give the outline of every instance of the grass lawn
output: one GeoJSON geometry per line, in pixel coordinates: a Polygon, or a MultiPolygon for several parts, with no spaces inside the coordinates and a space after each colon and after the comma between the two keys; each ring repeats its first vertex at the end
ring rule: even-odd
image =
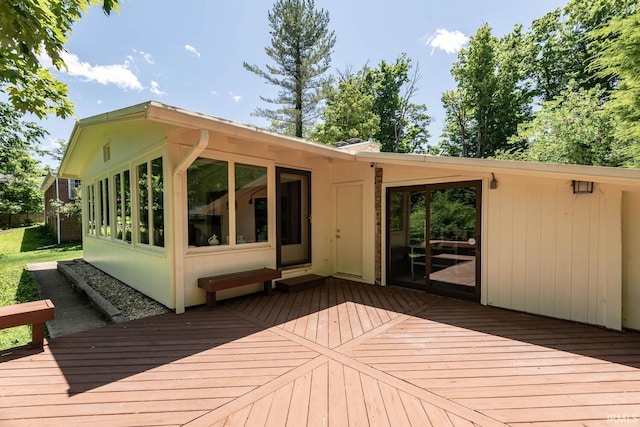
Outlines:
{"type": "MultiPolygon", "coordinates": [[[[55,244],[55,238],[45,226],[34,226],[0,231],[0,306],[32,301],[40,299],[37,285],[31,273],[25,269],[28,263],[33,263],[73,259],[82,257],[82,247],[79,242],[69,243],[46,249],[38,249],[44,246],[55,244]]],[[[28,344],[31,340],[30,325],[8,329],[0,330],[0,350],[28,344]]]]}

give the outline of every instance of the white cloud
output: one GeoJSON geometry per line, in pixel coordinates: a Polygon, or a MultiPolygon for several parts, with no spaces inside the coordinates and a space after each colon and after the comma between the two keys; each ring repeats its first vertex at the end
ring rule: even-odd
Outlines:
{"type": "Polygon", "coordinates": [[[211,89],[210,94],[214,96],[219,96],[219,93],[217,91],[213,90],[212,91],[211,89]]]}
{"type": "Polygon", "coordinates": [[[234,92],[229,92],[230,97],[236,102],[236,103],[241,101],[242,99],[242,97],[233,93],[234,92]]]}
{"type": "MultiPolygon", "coordinates": [[[[123,64],[101,65],[92,65],[87,62],[81,61],[77,55],[66,52],[62,52],[61,57],[66,65],[66,69],[62,68],[60,72],[70,75],[70,76],[83,78],[87,81],[93,81],[103,85],[114,85],[125,90],[143,90],[144,88],[136,76],[130,69],[131,61],[127,59],[123,64]]],[[[40,62],[44,67],[53,68],[51,59],[48,56],[44,55],[39,57],[40,62]]]]}
{"type": "Polygon", "coordinates": [[[136,50],[138,49],[133,49],[133,52],[138,54],[142,56],[146,63],[147,62],[149,64],[155,64],[155,62],[151,54],[147,52],[136,50]]]}
{"type": "Polygon", "coordinates": [[[424,44],[432,48],[431,54],[433,54],[436,48],[442,50],[449,54],[455,53],[461,50],[464,45],[469,41],[469,37],[466,36],[458,30],[451,31],[444,29],[438,28],[435,35],[425,36],[423,39],[424,44]]]}
{"type": "Polygon", "coordinates": [[[198,57],[200,57],[200,54],[196,48],[188,44],[187,43],[184,47],[185,50],[192,53],[198,57]]]}
{"type": "Polygon", "coordinates": [[[103,101],[100,99],[98,99],[97,102],[98,105],[102,105],[103,101]]]}
{"type": "Polygon", "coordinates": [[[43,68],[52,69],[54,68],[52,60],[46,53],[42,53],[36,55],[40,63],[40,64],[43,68]]]}
{"type": "Polygon", "coordinates": [[[167,93],[161,90],[160,90],[158,82],[152,80],[150,83],[150,89],[149,89],[153,94],[161,96],[166,94],[167,93]]]}

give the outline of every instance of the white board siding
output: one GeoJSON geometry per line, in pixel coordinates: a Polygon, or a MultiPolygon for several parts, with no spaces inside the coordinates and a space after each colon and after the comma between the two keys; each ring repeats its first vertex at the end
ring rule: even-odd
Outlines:
{"type": "Polygon", "coordinates": [[[620,208],[616,189],[597,185],[593,194],[574,195],[569,181],[547,181],[543,183],[529,179],[501,177],[498,190],[489,190],[486,202],[490,204],[486,239],[487,255],[487,282],[488,304],[501,307],[616,328],[620,327],[614,312],[620,308],[616,295],[620,287],[617,270],[621,267],[615,257],[616,233],[619,227],[620,208]]]}
{"type": "MultiPolygon", "coordinates": [[[[81,179],[86,180],[101,176],[130,163],[156,149],[161,149],[165,146],[164,141],[166,130],[164,126],[153,123],[130,123],[112,127],[108,132],[89,129],[85,131],[89,134],[83,137],[87,143],[87,150],[89,141],[94,146],[91,152],[82,160],[86,166],[81,179]],[[110,144],[110,160],[104,162],[102,148],[106,143],[110,144]]],[[[85,149],[84,146],[78,149],[85,149]]]]}
{"type": "MultiPolygon", "coordinates": [[[[248,249],[231,250],[219,252],[186,255],[184,261],[185,305],[188,307],[205,303],[205,292],[197,287],[197,280],[202,277],[229,273],[260,268],[275,268],[276,253],[274,247],[258,249],[248,249]]],[[[217,292],[217,300],[222,300],[227,298],[260,291],[262,287],[261,283],[244,287],[217,292]]]]}
{"type": "Polygon", "coordinates": [[[86,261],[114,277],[171,309],[175,308],[174,292],[172,282],[171,264],[166,255],[152,251],[136,250],[127,245],[109,242],[102,239],[84,237],[83,243],[83,256],[86,261]]]}
{"type": "Polygon", "coordinates": [[[555,312],[557,265],[556,261],[559,256],[556,245],[558,225],[559,221],[558,214],[558,195],[554,185],[547,185],[543,187],[542,194],[540,201],[540,224],[546,224],[540,230],[540,265],[545,267],[540,269],[540,307],[540,314],[549,316],[553,316],[555,312]]]}
{"type": "Polygon", "coordinates": [[[640,192],[623,192],[622,197],[623,221],[622,226],[623,232],[622,236],[623,270],[623,327],[640,330],[640,214],[640,192]]]}
{"type": "MultiPolygon", "coordinates": [[[[526,288],[524,294],[524,299],[525,311],[532,312],[540,312],[541,302],[540,304],[541,290],[541,267],[542,238],[541,228],[542,218],[542,194],[545,189],[541,186],[535,185],[530,185],[526,187],[527,208],[526,215],[526,227],[519,227],[525,235],[523,241],[523,245],[536,249],[529,251],[527,256],[524,261],[526,288]]],[[[519,246],[518,250],[522,250],[519,246]]]]}

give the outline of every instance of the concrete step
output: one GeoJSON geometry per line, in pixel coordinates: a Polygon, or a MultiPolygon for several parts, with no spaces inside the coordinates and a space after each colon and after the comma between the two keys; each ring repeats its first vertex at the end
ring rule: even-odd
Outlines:
{"type": "Polygon", "coordinates": [[[280,280],[276,282],[276,288],[281,291],[288,293],[300,291],[324,285],[325,281],[325,277],[313,274],[306,275],[280,280]]]}

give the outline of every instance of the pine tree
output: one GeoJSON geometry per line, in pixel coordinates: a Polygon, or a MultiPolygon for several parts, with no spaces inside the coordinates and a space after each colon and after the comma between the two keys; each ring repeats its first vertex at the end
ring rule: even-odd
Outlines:
{"type": "Polygon", "coordinates": [[[265,79],[269,83],[281,88],[277,97],[273,98],[261,97],[263,101],[276,105],[275,109],[258,108],[253,112],[255,116],[264,117],[271,120],[272,125],[276,130],[302,137],[305,131],[318,115],[318,105],[323,97],[323,88],[328,79],[322,76],[330,67],[331,53],[336,40],[334,32],[328,30],[329,14],[322,9],[317,11],[313,0],[278,0],[268,14],[271,31],[271,45],[265,48],[267,55],[274,61],[276,65],[266,65],[266,70],[255,65],[243,64],[246,69],[265,79]]]}

